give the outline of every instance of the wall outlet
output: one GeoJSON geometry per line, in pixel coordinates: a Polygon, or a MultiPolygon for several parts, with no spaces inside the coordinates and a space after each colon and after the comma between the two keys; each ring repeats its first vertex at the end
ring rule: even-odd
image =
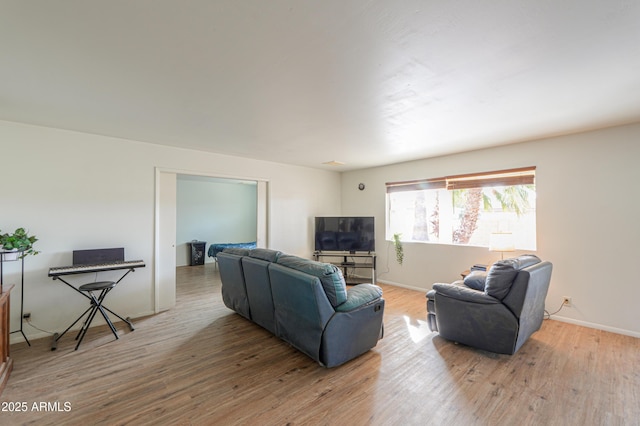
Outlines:
{"type": "Polygon", "coordinates": [[[31,313],[24,313],[23,315],[23,319],[30,319],[31,317],[31,313]]]}
{"type": "Polygon", "coordinates": [[[563,296],[563,306],[571,307],[572,305],[572,301],[571,297],[567,296],[563,296]]]}

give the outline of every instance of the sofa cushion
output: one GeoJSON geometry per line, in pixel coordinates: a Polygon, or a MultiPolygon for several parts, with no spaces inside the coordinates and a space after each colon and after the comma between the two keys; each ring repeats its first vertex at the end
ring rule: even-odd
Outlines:
{"type": "Polygon", "coordinates": [[[464,284],[468,287],[480,291],[485,291],[485,284],[487,277],[487,271],[471,271],[464,279],[464,284]]]}
{"type": "Polygon", "coordinates": [[[502,300],[509,292],[513,281],[518,273],[518,263],[513,259],[506,259],[494,263],[488,272],[485,284],[485,293],[500,300],[502,300]]]}
{"type": "Polygon", "coordinates": [[[347,292],[345,280],[340,269],[332,264],[318,262],[290,255],[283,254],[277,258],[276,263],[308,274],[317,277],[321,283],[329,301],[334,308],[344,303],[347,299],[347,292]]]}
{"type": "Polygon", "coordinates": [[[242,248],[225,248],[223,251],[224,253],[236,255],[241,256],[246,256],[249,254],[250,250],[242,248]]]}
{"type": "Polygon", "coordinates": [[[249,254],[250,257],[271,262],[275,262],[282,252],[274,250],[261,248],[257,248],[250,251],[249,254]]]}

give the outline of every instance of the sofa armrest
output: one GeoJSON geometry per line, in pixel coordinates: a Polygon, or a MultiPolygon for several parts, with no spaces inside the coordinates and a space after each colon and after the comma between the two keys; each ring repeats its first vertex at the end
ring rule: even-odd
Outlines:
{"type": "MultiPolygon", "coordinates": [[[[336,311],[326,326],[322,335],[322,342],[320,350],[320,363],[327,367],[333,367],[341,364],[373,348],[382,337],[385,300],[381,297],[377,297],[348,311],[336,311]]],[[[360,284],[348,290],[356,289],[364,284],[360,284]]],[[[360,289],[358,293],[362,291],[371,291],[360,289]]],[[[373,291],[372,296],[378,291],[373,291]]]]}
{"type": "Polygon", "coordinates": [[[336,312],[346,312],[351,311],[359,307],[370,303],[381,298],[382,296],[382,289],[376,285],[370,284],[360,284],[347,289],[347,300],[336,308],[336,312]]]}
{"type": "Polygon", "coordinates": [[[432,286],[436,293],[455,299],[468,302],[483,304],[497,304],[501,302],[499,300],[480,291],[472,289],[462,285],[442,283],[437,283],[432,286]]]}

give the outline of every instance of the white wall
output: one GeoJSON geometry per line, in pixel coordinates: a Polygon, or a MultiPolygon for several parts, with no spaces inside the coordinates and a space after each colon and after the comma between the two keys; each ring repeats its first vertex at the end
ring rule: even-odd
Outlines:
{"type": "MultiPolygon", "coordinates": [[[[135,317],[152,313],[153,307],[155,167],[205,174],[269,181],[268,246],[293,254],[310,257],[313,248],[310,225],[312,218],[319,214],[340,214],[340,177],[339,173],[208,153],[49,128],[0,121],[0,152],[3,178],[0,189],[0,230],[12,230],[21,225],[40,238],[35,246],[42,254],[27,258],[25,264],[25,310],[31,312],[33,323],[44,330],[61,331],[86,308],[85,299],[59,282],[47,277],[49,267],[71,264],[71,250],[107,247],[125,247],[127,259],[145,259],[147,266],[128,276],[107,298],[108,307],[124,316],[135,317]]],[[[16,329],[19,319],[19,290],[12,294],[12,328],[16,329]]],[[[5,267],[5,282],[19,282],[16,264],[5,267]]],[[[45,335],[25,325],[25,331],[29,337],[45,335]]],[[[95,276],[79,276],[72,278],[74,283],[93,280],[95,276]]],[[[101,273],[98,279],[108,279],[116,273],[101,273]]],[[[12,341],[20,340],[19,334],[12,334],[12,341]]]]}
{"type": "Polygon", "coordinates": [[[209,258],[206,254],[209,246],[214,243],[248,242],[257,240],[257,187],[256,182],[220,179],[203,176],[177,175],[177,209],[176,262],[177,266],[189,265],[190,256],[190,242],[195,239],[207,242],[205,250],[205,263],[213,262],[213,258],[209,258]]]}
{"type": "Polygon", "coordinates": [[[370,214],[376,217],[377,252],[379,256],[379,280],[425,290],[430,288],[434,282],[450,282],[459,278],[459,273],[474,263],[495,261],[497,254],[481,248],[412,243],[406,243],[403,266],[396,263],[388,243],[384,244],[385,204],[385,182],[425,178],[536,165],[537,203],[537,255],[555,264],[546,309],[553,312],[560,307],[562,296],[572,296],[574,307],[562,309],[555,317],[562,320],[640,337],[640,286],[635,278],[635,267],[638,263],[638,243],[640,239],[640,199],[637,195],[640,182],[640,143],[640,124],[636,124],[572,135],[345,173],[342,177],[342,196],[343,214],[370,214]],[[367,184],[364,192],[356,189],[360,182],[367,184]]]}

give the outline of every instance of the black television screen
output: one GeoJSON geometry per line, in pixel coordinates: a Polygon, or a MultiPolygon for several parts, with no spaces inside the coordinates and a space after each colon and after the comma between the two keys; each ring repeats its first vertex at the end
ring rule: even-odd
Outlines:
{"type": "Polygon", "coordinates": [[[326,251],[371,252],[375,251],[375,236],[374,217],[315,217],[315,251],[326,251]]]}

